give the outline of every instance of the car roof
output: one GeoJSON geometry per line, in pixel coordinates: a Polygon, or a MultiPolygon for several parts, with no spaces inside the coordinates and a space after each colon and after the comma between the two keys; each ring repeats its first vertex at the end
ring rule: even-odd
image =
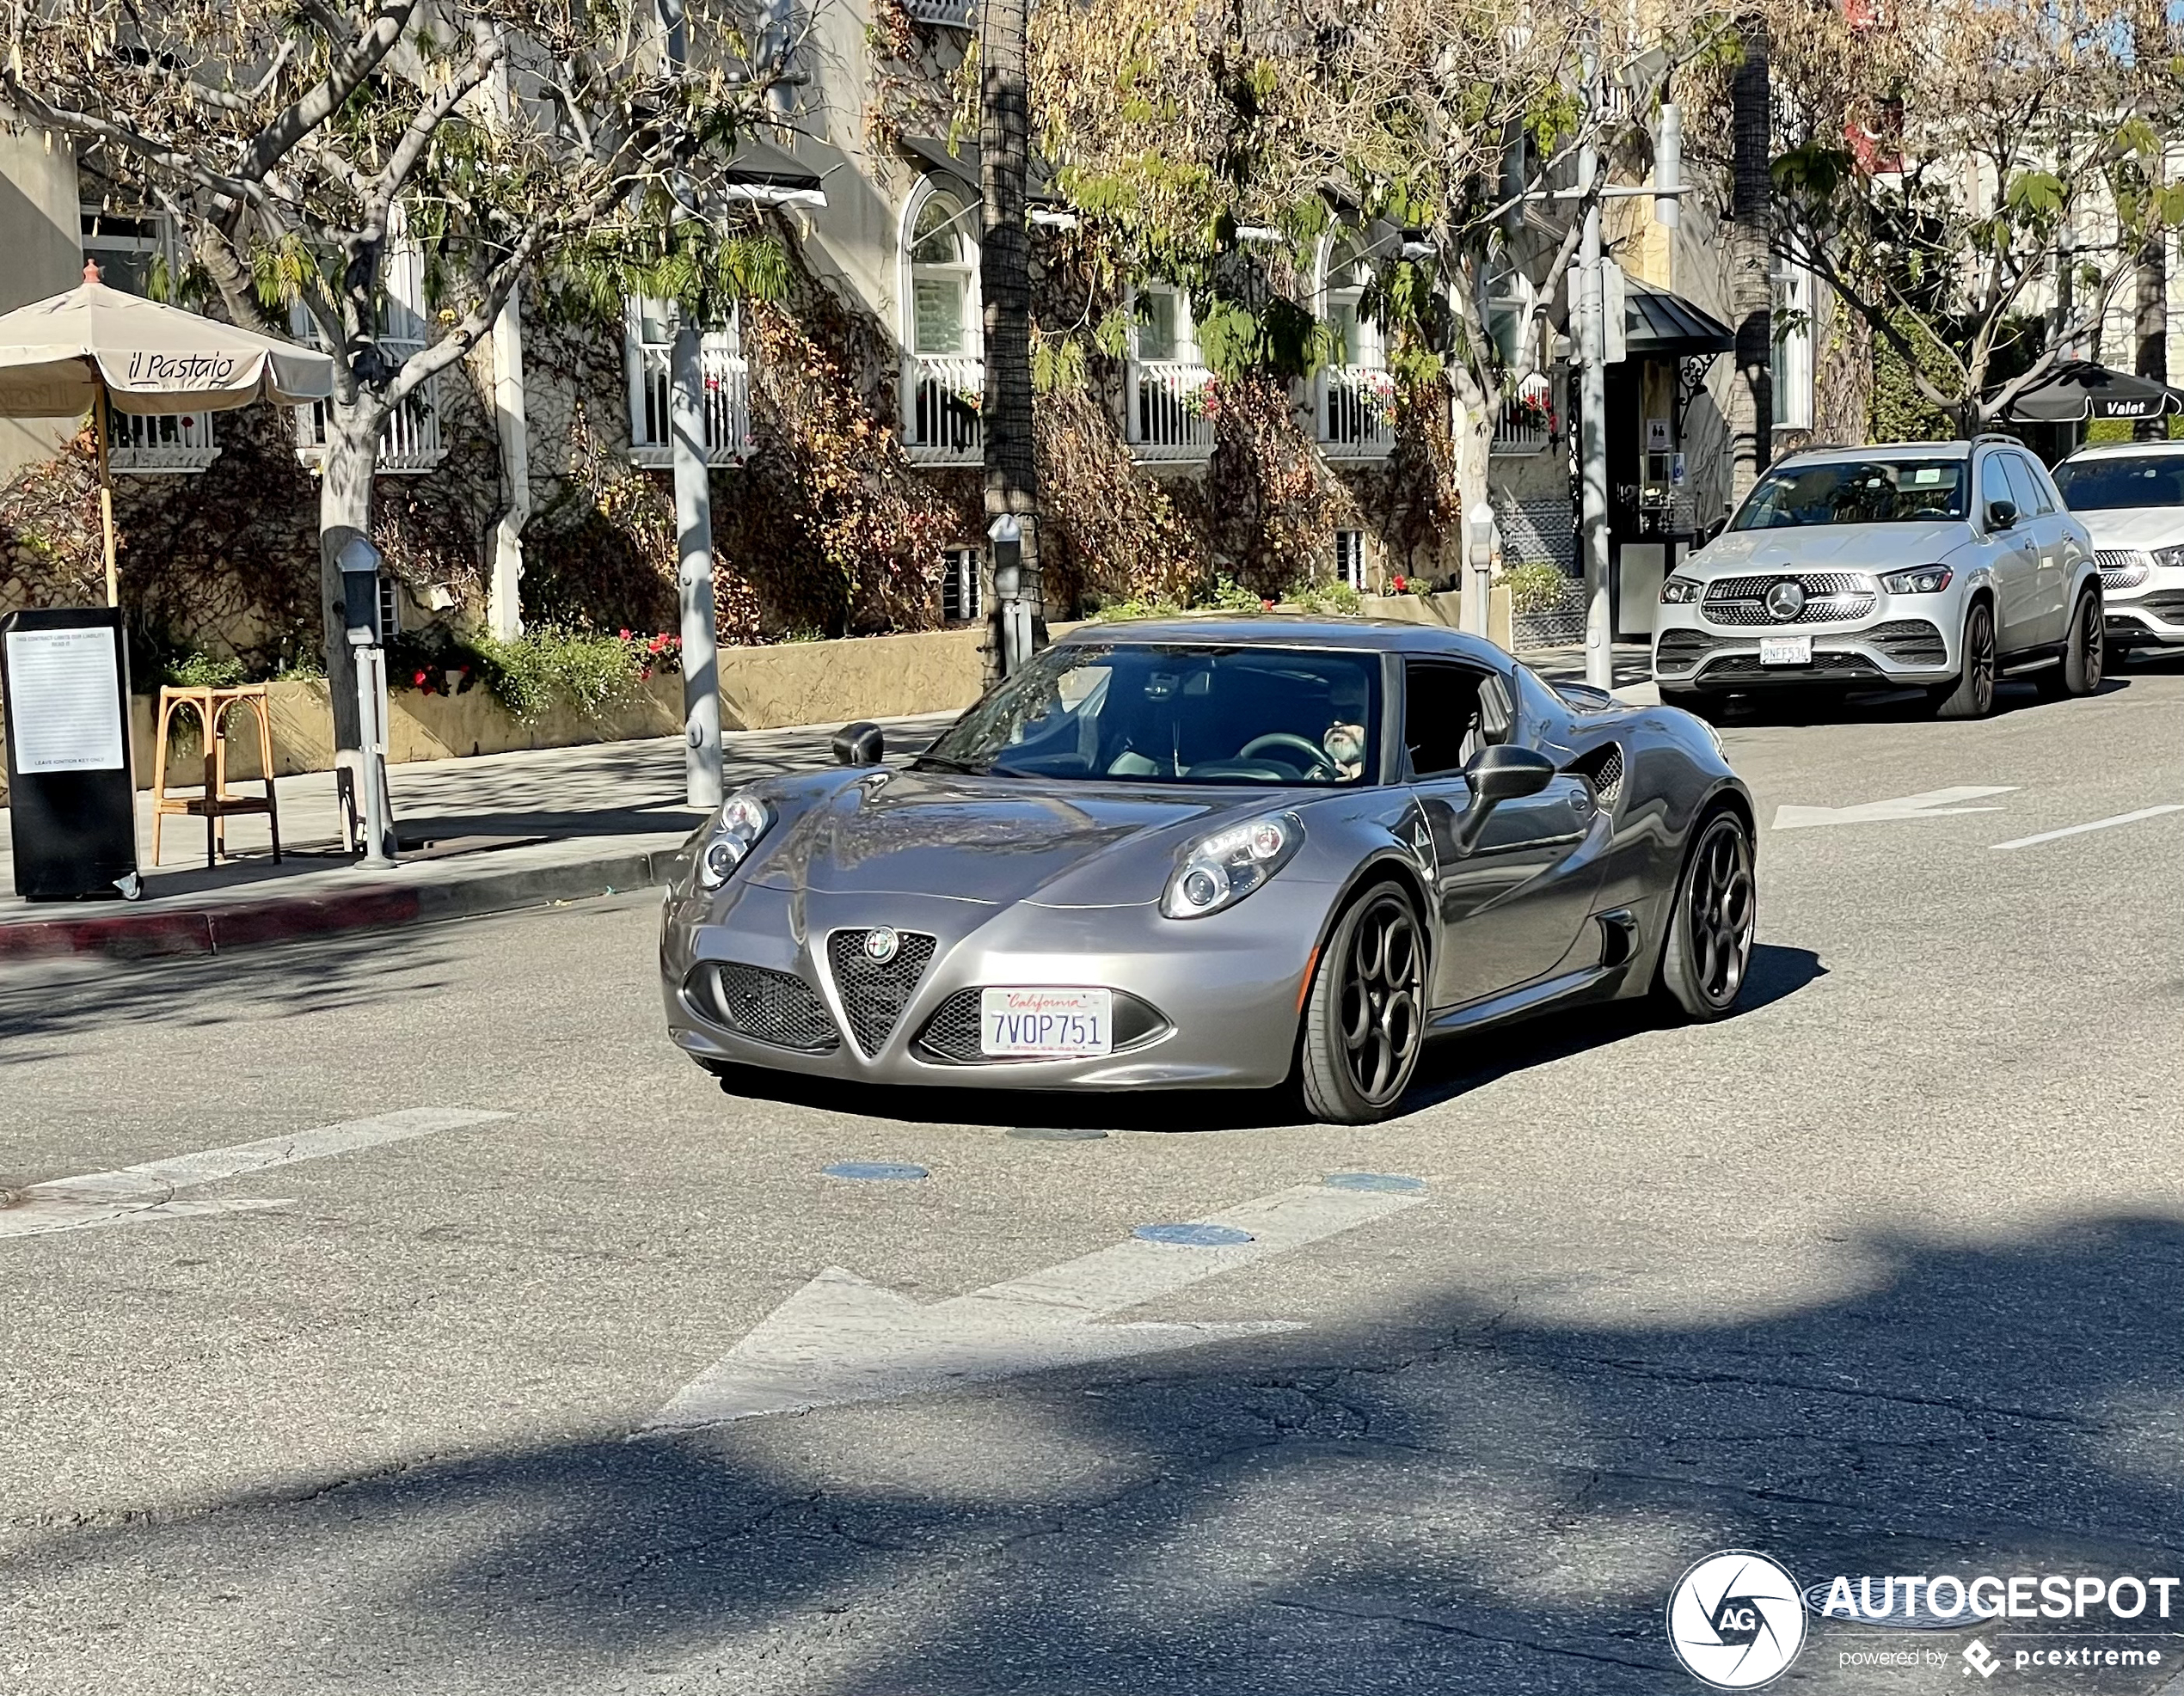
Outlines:
{"type": "Polygon", "coordinates": [[[1447,655],[1488,660],[1507,659],[1503,651],[1483,639],[1442,626],[1392,619],[1273,614],[1175,617],[1087,621],[1059,639],[1057,646],[1092,642],[1149,646],[1167,644],[1201,646],[1289,647],[1447,655]]]}
{"type": "MultiPolygon", "coordinates": [[[[1882,456],[1906,456],[1964,459],[1978,444],[1963,440],[1936,442],[1905,442],[1812,449],[1785,456],[1773,462],[1776,468],[1786,464],[1815,464],[1855,462],[1882,456]]],[[[1980,441],[2015,446],[2023,445],[2013,438],[1984,438],[1980,441]]]]}
{"type": "Polygon", "coordinates": [[[2184,456],[2184,439],[2156,439],[2146,441],[2130,441],[2087,444],[2073,451],[2064,462],[2111,457],[2132,457],[2151,456],[2184,456]]]}

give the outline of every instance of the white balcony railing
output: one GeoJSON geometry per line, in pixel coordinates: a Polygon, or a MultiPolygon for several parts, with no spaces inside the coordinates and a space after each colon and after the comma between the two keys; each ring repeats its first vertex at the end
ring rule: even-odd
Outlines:
{"type": "Polygon", "coordinates": [[[1317,434],[1322,450],[1329,458],[1384,457],[1393,447],[1395,391],[1392,379],[1383,370],[1348,366],[1328,368],[1320,375],[1317,434]]]}
{"type": "Polygon", "coordinates": [[[1212,375],[1203,364],[1175,361],[1132,360],[1128,367],[1128,436],[1133,456],[1141,460],[1196,461],[1210,458],[1215,440],[1214,419],[1206,409],[1205,392],[1212,375]]]}
{"type": "Polygon", "coordinates": [[[1506,401],[1495,426],[1490,449],[1492,455],[1506,456],[1534,455],[1544,452],[1552,445],[1552,384],[1545,376],[1537,374],[1526,379],[1515,395],[1506,401]]]}
{"type": "Polygon", "coordinates": [[[967,30],[974,26],[975,19],[975,0],[908,0],[907,11],[915,21],[929,25],[967,30]]]}
{"type": "MultiPolygon", "coordinates": [[[[748,456],[752,445],[749,373],[734,328],[705,333],[699,342],[705,463],[714,466],[734,465],[748,456]]],[[[672,343],[641,346],[631,396],[632,461],[642,467],[665,467],[671,463],[672,439],[670,411],[672,343]]]]}
{"type": "Polygon", "coordinates": [[[984,456],[980,414],[985,385],[983,359],[977,356],[910,354],[905,377],[905,440],[911,459],[923,462],[966,464],[979,462],[984,456]]]}
{"type": "MultiPolygon", "coordinates": [[[[439,377],[437,374],[411,391],[383,425],[376,468],[381,474],[403,475],[422,473],[435,468],[445,456],[437,401],[439,377]]],[[[297,407],[298,457],[308,465],[323,462],[328,443],[328,408],[324,402],[297,407]]],[[[396,367],[426,345],[423,341],[383,338],[380,346],[387,360],[396,367]]]]}
{"type": "Polygon", "coordinates": [[[218,456],[212,414],[208,412],[149,415],[111,412],[110,464],[113,470],[138,474],[193,473],[204,471],[218,456]]]}

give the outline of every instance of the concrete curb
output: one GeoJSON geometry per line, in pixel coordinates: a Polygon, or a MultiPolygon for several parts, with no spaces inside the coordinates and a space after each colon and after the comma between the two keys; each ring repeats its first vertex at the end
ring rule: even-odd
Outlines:
{"type": "Polygon", "coordinates": [[[568,863],[517,868],[414,884],[382,883],[339,893],[213,903],[183,909],[107,911],[95,917],[40,919],[0,924],[0,962],[90,956],[126,960],[169,956],[211,954],[309,937],[469,917],[658,885],[666,882],[676,849],[663,848],[568,863]]]}

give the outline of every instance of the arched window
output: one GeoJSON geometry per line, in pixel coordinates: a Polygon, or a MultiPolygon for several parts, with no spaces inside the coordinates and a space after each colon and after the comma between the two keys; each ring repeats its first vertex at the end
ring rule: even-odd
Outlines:
{"type": "Polygon", "coordinates": [[[979,321],[976,309],[978,245],[970,230],[968,210],[950,193],[936,191],[925,197],[913,223],[910,243],[911,319],[908,339],[913,352],[921,355],[962,355],[978,352],[979,321]]]}
{"type": "Polygon", "coordinates": [[[1373,278],[1372,264],[1362,254],[1355,234],[1340,234],[1330,239],[1322,254],[1320,310],[1328,342],[1327,362],[1317,378],[1318,438],[1323,451],[1332,457],[1376,457],[1390,451],[1394,434],[1394,389],[1385,371],[1385,340],[1365,307],[1373,278]]]}

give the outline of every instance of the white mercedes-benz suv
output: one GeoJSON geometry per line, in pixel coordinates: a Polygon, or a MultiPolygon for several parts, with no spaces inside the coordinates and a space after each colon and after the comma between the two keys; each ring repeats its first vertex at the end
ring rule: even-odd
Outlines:
{"type": "Polygon", "coordinates": [[[1893,444],[1799,453],[1776,463],[1754,487],[1724,532],[1678,566],[1662,586],[1655,623],[1653,672],[1663,701],[1709,715],[1733,693],[1784,688],[1923,689],[1942,718],[1979,718],[1992,711],[1998,677],[2029,672],[2048,693],[2084,695],[2099,687],[2104,650],[2101,579],[2087,527],[2067,509],[2042,464],[2015,439],[1990,435],[1968,442],[1893,444]]]}
{"type": "Polygon", "coordinates": [[[2056,468],[2056,481],[2071,511],[2083,522],[2091,534],[2103,582],[2107,637],[2112,647],[2184,644],[2184,440],[2105,444],[2079,450],[2056,468]]]}

